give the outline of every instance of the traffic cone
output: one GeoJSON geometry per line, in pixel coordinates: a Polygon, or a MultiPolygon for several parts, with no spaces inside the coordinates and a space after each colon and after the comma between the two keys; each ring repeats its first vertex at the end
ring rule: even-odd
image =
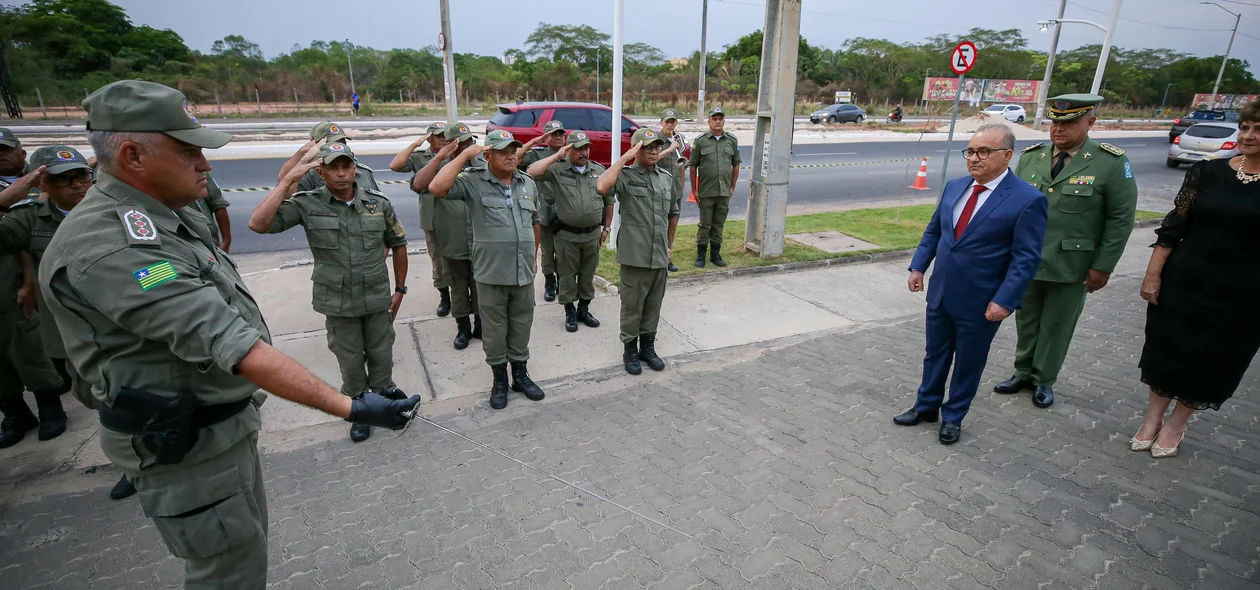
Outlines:
{"type": "Polygon", "coordinates": [[[689,195],[687,202],[694,203],[698,203],[695,192],[693,190],[689,195]]]}
{"type": "Polygon", "coordinates": [[[930,190],[927,184],[927,162],[928,158],[924,157],[914,182],[909,188],[916,190],[930,190]]]}

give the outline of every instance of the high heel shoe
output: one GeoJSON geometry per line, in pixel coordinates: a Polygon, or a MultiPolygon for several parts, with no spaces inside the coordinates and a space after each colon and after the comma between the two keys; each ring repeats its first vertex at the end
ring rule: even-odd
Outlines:
{"type": "MultiPolygon", "coordinates": [[[[1142,440],[1137,437],[1138,432],[1132,437],[1130,442],[1132,451],[1148,451],[1153,445],[1158,436],[1159,429],[1156,429],[1156,432],[1153,438],[1149,440],[1142,440]]],[[[1140,433],[1141,428],[1139,430],[1140,433]]]]}
{"type": "Polygon", "coordinates": [[[1177,444],[1170,448],[1163,448],[1156,444],[1152,444],[1150,451],[1153,458],[1171,458],[1176,456],[1179,452],[1179,447],[1184,437],[1184,431],[1179,438],[1177,444]]]}

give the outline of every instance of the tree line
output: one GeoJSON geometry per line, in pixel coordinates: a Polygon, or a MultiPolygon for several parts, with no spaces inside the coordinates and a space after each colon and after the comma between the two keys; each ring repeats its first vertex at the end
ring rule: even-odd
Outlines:
{"type": "MultiPolygon", "coordinates": [[[[258,45],[239,35],[228,35],[215,42],[207,53],[189,48],[176,32],[132,23],[124,9],[106,0],[33,0],[20,6],[0,7],[0,37],[18,96],[28,111],[34,109],[36,88],[50,104],[75,104],[88,92],[118,79],[141,78],[181,88],[194,102],[279,102],[297,99],[305,103],[346,101],[350,91],[349,60],[358,92],[370,102],[440,100],[443,92],[441,56],[436,47],[380,49],[339,41],[315,41],[267,59],[258,45]]],[[[829,102],[835,90],[850,90],[863,102],[914,102],[920,98],[925,77],[951,75],[944,66],[949,50],[963,38],[977,43],[983,57],[969,75],[979,78],[1042,79],[1047,54],[1030,48],[1021,31],[976,28],[963,35],[941,34],[913,44],[863,37],[851,38],[833,50],[799,40],[798,98],[829,102]]],[[[523,45],[499,57],[457,52],[455,60],[459,93],[476,99],[506,101],[529,98],[610,101],[612,48],[609,35],[589,26],[540,23],[523,45]]],[[[1158,106],[1166,95],[1168,105],[1188,106],[1194,94],[1211,91],[1221,57],[1198,57],[1167,49],[1129,49],[1114,47],[1108,62],[1103,93],[1108,101],[1127,106],[1158,106]]],[[[659,49],[641,42],[624,46],[624,86],[628,103],[643,96],[680,105],[694,101],[700,52],[669,61],[659,49]]],[[[710,101],[755,97],[760,69],[762,31],[756,31],[707,56],[707,84],[710,101]]],[[[1094,44],[1058,53],[1050,94],[1088,91],[1101,47],[1094,44]]],[[[1230,59],[1221,84],[1221,93],[1260,93],[1260,85],[1246,60],[1230,59]]]]}

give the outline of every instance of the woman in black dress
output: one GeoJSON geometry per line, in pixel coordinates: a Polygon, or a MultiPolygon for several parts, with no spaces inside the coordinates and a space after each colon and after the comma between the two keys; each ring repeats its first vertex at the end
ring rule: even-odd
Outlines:
{"type": "Polygon", "coordinates": [[[1142,382],[1150,386],[1149,405],[1142,427],[1130,442],[1134,451],[1149,450],[1155,458],[1175,456],[1194,410],[1218,409],[1234,392],[1260,346],[1260,239],[1256,236],[1260,223],[1260,101],[1250,103],[1240,111],[1239,157],[1197,163],[1188,171],[1172,210],[1162,223],[1139,295],[1148,303],[1145,345],[1140,362],[1142,382]],[[1178,402],[1168,420],[1163,419],[1172,401],[1178,402]]]}

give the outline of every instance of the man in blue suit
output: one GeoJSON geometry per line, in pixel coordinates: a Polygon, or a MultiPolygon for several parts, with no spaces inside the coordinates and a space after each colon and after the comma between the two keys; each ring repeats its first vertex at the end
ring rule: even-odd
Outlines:
{"type": "Polygon", "coordinates": [[[922,292],[925,272],[935,258],[935,266],[927,295],[926,350],[922,380],[914,407],[893,418],[896,424],[906,426],[943,419],[939,434],[941,444],[955,444],[961,436],[961,424],[976,393],[992,342],[1001,322],[1017,308],[1038,269],[1047,219],[1048,200],[1036,189],[1010,172],[1008,166],[1013,156],[1014,134],[1005,125],[995,124],[978,127],[964,152],[971,176],[950,181],[910,264],[909,291],[922,292]],[[945,401],[945,387],[952,363],[954,367],[949,399],[945,401]]]}

